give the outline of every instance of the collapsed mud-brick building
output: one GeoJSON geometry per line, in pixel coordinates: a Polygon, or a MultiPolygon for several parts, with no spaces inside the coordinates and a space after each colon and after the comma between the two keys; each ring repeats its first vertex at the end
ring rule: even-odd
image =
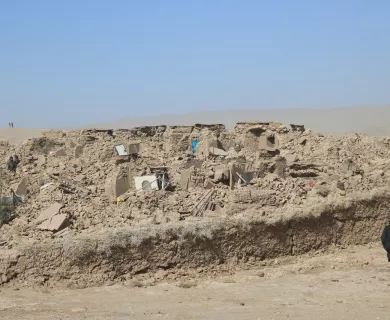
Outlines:
{"type": "MultiPolygon", "coordinates": [[[[288,126],[270,121],[239,122],[230,132],[223,124],[183,126],[147,126],[122,130],[91,129],[68,131],[48,131],[42,137],[31,139],[19,145],[1,144],[0,149],[4,159],[18,154],[20,160],[15,173],[7,171],[6,160],[0,165],[5,184],[3,198],[12,199],[11,189],[19,195],[14,218],[6,221],[1,228],[0,243],[0,259],[7,268],[0,269],[0,273],[25,281],[27,274],[33,274],[38,279],[41,274],[31,255],[24,252],[26,263],[25,269],[16,262],[16,267],[1,257],[28,247],[35,243],[54,250],[69,268],[76,268],[85,282],[94,283],[87,271],[91,265],[99,265],[98,274],[106,272],[116,279],[126,274],[132,275],[143,270],[154,270],[163,264],[167,268],[192,267],[251,256],[257,259],[307,252],[311,248],[301,241],[306,241],[315,248],[342,241],[353,243],[355,238],[340,233],[350,234],[363,226],[369,210],[375,221],[370,218],[363,240],[370,241],[381,226],[380,220],[387,207],[390,159],[390,138],[353,134],[342,137],[324,136],[299,125],[288,126]],[[228,237],[228,228],[236,226],[241,231],[228,241],[232,250],[228,252],[221,237],[228,237]],[[209,252],[200,245],[208,241],[215,244],[213,252],[209,252]],[[75,253],[66,246],[71,243],[81,250],[75,253]],[[322,226],[327,228],[318,232],[318,237],[314,240],[315,228],[322,226]],[[112,259],[124,262],[114,267],[112,259]],[[163,260],[153,249],[166,255],[163,260]],[[74,256],[61,256],[60,251],[74,256]],[[200,247],[190,245],[194,240],[200,247]],[[144,230],[142,235],[133,230],[144,230]],[[170,244],[162,248],[163,241],[170,244]],[[101,261],[109,261],[103,266],[101,261]]],[[[48,273],[51,280],[55,270],[60,270],[50,262],[42,271],[48,273]]],[[[48,256],[35,252],[45,262],[48,256]]]]}

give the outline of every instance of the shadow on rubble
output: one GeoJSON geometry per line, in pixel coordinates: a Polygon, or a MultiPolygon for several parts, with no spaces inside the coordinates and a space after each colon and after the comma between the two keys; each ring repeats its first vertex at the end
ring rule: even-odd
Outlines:
{"type": "Polygon", "coordinates": [[[15,207],[11,197],[11,200],[10,197],[0,196],[0,226],[1,228],[3,224],[7,224],[15,218],[15,207]]]}

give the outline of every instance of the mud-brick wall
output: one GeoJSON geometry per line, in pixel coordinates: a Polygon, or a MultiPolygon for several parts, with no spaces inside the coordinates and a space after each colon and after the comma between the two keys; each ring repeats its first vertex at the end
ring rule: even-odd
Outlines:
{"type": "Polygon", "coordinates": [[[362,198],[348,198],[342,203],[325,205],[315,208],[308,212],[299,212],[288,217],[281,215],[270,222],[261,217],[257,220],[231,218],[212,223],[208,221],[175,223],[148,229],[133,229],[111,230],[98,235],[82,235],[35,244],[22,248],[18,251],[0,251],[0,282],[16,281],[31,283],[47,283],[51,285],[66,284],[91,286],[117,280],[124,276],[146,272],[152,272],[160,268],[200,267],[246,260],[250,257],[262,259],[301,254],[336,244],[346,245],[361,244],[378,241],[390,207],[390,195],[384,191],[362,198]]]}
{"type": "Polygon", "coordinates": [[[166,131],[164,135],[165,141],[165,150],[169,153],[171,153],[179,155],[186,151],[190,150],[190,136],[194,126],[179,126],[177,127],[171,127],[166,131]]]}

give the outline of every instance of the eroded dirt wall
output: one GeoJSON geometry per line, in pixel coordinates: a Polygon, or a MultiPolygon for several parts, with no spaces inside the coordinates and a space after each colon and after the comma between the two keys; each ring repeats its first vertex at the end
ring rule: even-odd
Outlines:
{"type": "Polygon", "coordinates": [[[170,269],[206,267],[224,264],[229,265],[247,261],[251,257],[258,260],[290,255],[297,255],[335,245],[344,245],[361,244],[378,241],[388,213],[390,209],[390,194],[384,189],[363,197],[354,195],[342,202],[322,204],[299,212],[283,213],[271,217],[247,218],[229,218],[210,221],[191,221],[181,224],[168,224],[163,227],[151,227],[112,230],[94,235],[83,235],[33,244],[17,251],[3,251],[0,256],[0,280],[4,283],[12,281],[28,284],[43,284],[55,286],[67,285],[76,286],[93,286],[120,280],[139,273],[152,273],[160,269],[170,269]]]}

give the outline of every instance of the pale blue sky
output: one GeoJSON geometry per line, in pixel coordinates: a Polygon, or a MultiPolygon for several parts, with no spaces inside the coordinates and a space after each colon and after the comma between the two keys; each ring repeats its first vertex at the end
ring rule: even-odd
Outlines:
{"type": "Polygon", "coordinates": [[[390,103],[390,1],[386,0],[305,0],[266,1],[256,0],[193,0],[145,0],[141,1],[123,0],[2,0],[0,4],[0,99],[2,126],[13,120],[16,125],[24,127],[50,127],[88,124],[113,120],[124,117],[182,113],[198,110],[216,110],[245,108],[310,107],[385,104],[390,103]]]}

